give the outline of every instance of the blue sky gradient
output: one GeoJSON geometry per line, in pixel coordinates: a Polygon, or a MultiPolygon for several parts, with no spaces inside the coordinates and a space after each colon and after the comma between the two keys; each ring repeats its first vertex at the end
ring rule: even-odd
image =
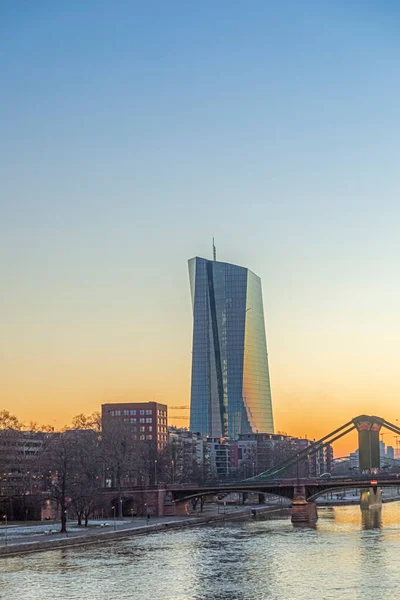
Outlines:
{"type": "Polygon", "coordinates": [[[211,238],[215,235],[219,259],[246,265],[262,277],[275,418],[278,428],[304,435],[303,421],[293,415],[314,412],[322,430],[360,411],[384,412],[387,419],[397,417],[398,314],[399,205],[399,4],[393,1],[215,2],[29,2],[4,0],[0,7],[1,131],[0,146],[1,214],[0,225],[2,342],[0,349],[1,404],[26,419],[57,413],[54,418],[62,423],[76,413],[93,411],[103,401],[156,398],[174,404],[189,401],[191,312],[186,260],[193,255],[211,256],[211,238]]]}

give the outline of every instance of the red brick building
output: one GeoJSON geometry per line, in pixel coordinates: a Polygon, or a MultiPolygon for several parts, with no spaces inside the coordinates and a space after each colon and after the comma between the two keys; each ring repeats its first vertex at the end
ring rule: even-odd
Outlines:
{"type": "Polygon", "coordinates": [[[164,448],[167,444],[168,435],[167,430],[167,405],[161,404],[154,402],[145,402],[141,403],[110,403],[102,405],[102,424],[109,420],[118,419],[130,424],[134,437],[139,441],[146,441],[153,442],[156,447],[160,450],[164,448]]]}

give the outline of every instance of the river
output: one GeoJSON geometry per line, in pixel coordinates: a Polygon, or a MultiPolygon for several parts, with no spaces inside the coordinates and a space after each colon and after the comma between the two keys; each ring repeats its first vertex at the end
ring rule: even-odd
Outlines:
{"type": "Polygon", "coordinates": [[[358,505],[319,509],[319,520],[315,528],[294,528],[288,519],[230,522],[125,539],[94,546],[71,548],[0,559],[0,598],[10,600],[125,600],[129,599],[150,600],[363,600],[367,597],[392,600],[400,599],[400,503],[384,504],[381,512],[372,511],[362,514],[358,505]]]}

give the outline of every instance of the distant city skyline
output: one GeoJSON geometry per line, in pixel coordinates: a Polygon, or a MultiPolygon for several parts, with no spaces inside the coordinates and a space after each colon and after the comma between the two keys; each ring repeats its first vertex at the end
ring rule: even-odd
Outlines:
{"type": "MultiPolygon", "coordinates": [[[[21,417],[61,427],[79,412],[90,413],[104,403],[154,401],[172,405],[189,405],[192,319],[185,260],[192,255],[210,256],[210,240],[215,236],[221,260],[250,266],[268,286],[265,307],[275,430],[315,439],[358,414],[381,414],[393,423],[399,416],[399,304],[400,206],[398,200],[400,56],[396,3],[348,2],[323,3],[313,0],[296,3],[255,2],[251,7],[229,3],[156,3],[107,2],[99,11],[97,2],[20,3],[4,0],[0,6],[2,92],[0,160],[1,183],[0,406],[21,417]]],[[[354,440],[342,441],[342,455],[354,447],[354,440]]]]}
{"type": "Polygon", "coordinates": [[[213,260],[196,256],[188,261],[193,313],[193,328],[190,429],[216,438],[229,436],[234,439],[245,433],[273,433],[274,429],[261,283],[261,279],[248,268],[216,260],[216,249],[213,241],[213,260]]]}

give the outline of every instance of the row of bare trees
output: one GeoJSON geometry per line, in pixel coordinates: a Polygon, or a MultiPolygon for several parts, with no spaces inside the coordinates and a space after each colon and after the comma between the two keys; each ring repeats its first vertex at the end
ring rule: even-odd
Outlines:
{"type": "Polygon", "coordinates": [[[144,486],[173,481],[200,481],[204,474],[195,461],[184,460],[179,447],[172,445],[160,451],[150,442],[138,441],[130,424],[120,420],[106,422],[102,430],[100,416],[97,412],[90,415],[79,414],[72,420],[71,425],[58,432],[44,426],[39,427],[34,423],[25,426],[13,415],[6,411],[0,411],[0,471],[2,482],[0,493],[0,509],[9,513],[10,518],[16,518],[22,511],[17,509],[36,498],[39,504],[45,499],[57,504],[61,518],[61,531],[66,531],[67,515],[72,513],[76,515],[79,524],[87,525],[90,518],[100,506],[104,487],[112,488],[116,494],[116,513],[122,517],[123,489],[132,486],[144,486]]]}
{"type": "Polygon", "coordinates": [[[79,524],[82,520],[86,523],[98,504],[102,472],[102,462],[100,422],[99,414],[95,413],[89,417],[82,415],[74,418],[72,425],[61,432],[54,432],[50,427],[39,427],[31,422],[27,428],[13,415],[6,411],[0,411],[0,472],[1,478],[0,505],[2,512],[7,512],[11,518],[19,518],[23,512],[26,519],[28,512],[27,506],[36,514],[44,499],[56,502],[61,515],[62,531],[66,529],[67,514],[72,510],[76,513],[79,524]]]}

